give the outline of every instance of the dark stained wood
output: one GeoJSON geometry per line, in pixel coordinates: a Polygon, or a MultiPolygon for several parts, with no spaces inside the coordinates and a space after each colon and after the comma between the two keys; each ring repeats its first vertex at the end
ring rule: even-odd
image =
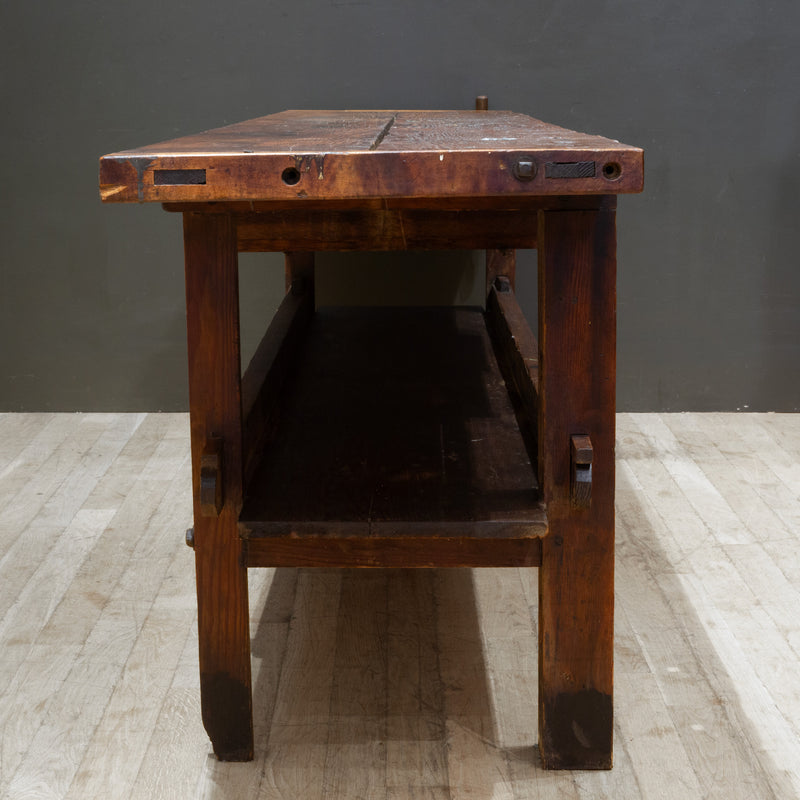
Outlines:
{"type": "Polygon", "coordinates": [[[261,155],[275,153],[317,153],[332,152],[345,153],[370,151],[397,112],[388,110],[287,110],[195,134],[184,136],[127,152],[143,155],[193,154],[234,155],[261,155]]]}
{"type": "Polygon", "coordinates": [[[566,161],[569,152],[589,151],[606,154],[638,151],[639,150],[604,137],[577,132],[544,122],[523,114],[509,111],[484,111],[443,110],[439,111],[397,111],[391,134],[383,139],[378,150],[411,153],[448,151],[535,152],[558,152],[564,157],[549,159],[555,161],[566,161]]]}
{"type": "Polygon", "coordinates": [[[572,435],[571,440],[571,502],[575,508],[590,508],[592,496],[592,473],[593,451],[590,437],[583,435],[572,435]]]}
{"type": "Polygon", "coordinates": [[[290,110],[114,154],[132,157],[159,157],[173,155],[258,155],[312,153],[351,154],[380,151],[416,153],[433,150],[518,151],[546,149],[565,154],[570,151],[637,152],[641,150],[604,137],[574,131],[541,121],[524,114],[508,111],[434,110],[387,110],[353,111],[329,110],[290,110]]]}
{"type": "Polygon", "coordinates": [[[487,315],[491,320],[491,330],[496,349],[500,349],[504,355],[503,361],[510,363],[510,371],[516,391],[533,407],[539,406],[537,400],[539,380],[539,347],[535,336],[531,330],[513,291],[499,291],[495,285],[490,291],[487,304],[487,315]]]}
{"type": "Polygon", "coordinates": [[[534,248],[536,243],[537,214],[535,210],[521,211],[513,217],[504,211],[421,210],[343,210],[309,211],[300,208],[284,211],[237,214],[238,246],[240,252],[285,251],[296,248],[302,243],[305,247],[319,251],[335,250],[370,251],[425,249],[475,249],[492,245],[509,248],[534,248]],[[527,220],[528,225],[520,226],[518,218],[527,220]]]}
{"type": "Polygon", "coordinates": [[[234,221],[230,215],[186,214],[184,220],[190,408],[194,506],[194,546],[197,588],[202,710],[204,724],[220,760],[252,760],[253,746],[247,578],[237,526],[242,497],[241,406],[239,364],[238,272],[234,221]],[[202,455],[208,440],[219,439],[222,456],[222,507],[218,516],[204,516],[200,491],[202,455]]]}
{"type": "Polygon", "coordinates": [[[537,538],[509,538],[501,537],[491,540],[458,536],[446,537],[441,532],[436,536],[407,534],[401,537],[385,537],[379,540],[359,536],[339,537],[331,536],[275,537],[250,539],[245,544],[248,567],[270,567],[275,566],[417,568],[440,567],[479,567],[487,565],[487,551],[491,550],[490,563],[499,567],[538,567],[541,562],[541,540],[537,538]]]}
{"type": "Polygon", "coordinates": [[[291,251],[285,253],[285,266],[286,292],[290,291],[297,295],[305,294],[309,296],[312,310],[315,306],[315,255],[313,251],[291,251]]]}
{"type": "Polygon", "coordinates": [[[506,213],[529,210],[552,209],[585,209],[605,207],[616,207],[616,195],[553,195],[547,196],[529,195],[460,197],[456,196],[438,197],[399,197],[389,198],[339,199],[335,201],[324,199],[306,199],[300,204],[293,200],[276,199],[253,201],[169,202],[162,203],[164,210],[171,212],[219,213],[230,212],[249,213],[299,211],[333,211],[356,210],[365,211],[410,209],[423,210],[432,214],[439,210],[456,211],[502,211],[506,213]]]}
{"type": "Polygon", "coordinates": [[[276,114],[195,135],[104,156],[100,163],[101,196],[105,202],[191,202],[413,197],[470,197],[474,196],[602,194],[641,191],[642,179],[642,151],[603,137],[574,132],[508,111],[406,111],[360,112],[295,111],[276,114]],[[545,164],[594,162],[594,175],[583,177],[546,177],[545,164]],[[196,174],[205,169],[205,183],[162,183],[154,177],[165,172],[196,174]],[[519,180],[514,173],[520,159],[532,162],[536,176],[533,180],[519,180]]]}
{"type": "Polygon", "coordinates": [[[248,566],[539,566],[539,744],[544,768],[609,768],[612,760],[613,662],[615,290],[615,194],[642,190],[642,150],[502,111],[292,111],[101,158],[100,187],[104,202],[157,202],[184,214],[196,561],[203,720],[220,759],[250,759],[253,753],[246,570],[248,566]],[[453,248],[487,249],[487,305],[485,316],[476,310],[314,310],[314,250],[453,248]],[[286,251],[287,297],[240,382],[236,250],[286,251]],[[536,246],[539,256],[539,343],[530,331],[514,298],[515,248],[536,246]],[[202,451],[218,439],[219,470],[202,451]]]}
{"type": "Polygon", "coordinates": [[[296,291],[289,290],[277,311],[242,377],[243,441],[243,459],[245,480],[249,480],[261,456],[263,448],[277,425],[278,404],[287,376],[298,357],[313,310],[313,286],[308,284],[303,288],[299,276],[296,280],[296,291]]]}
{"type": "MultiPolygon", "coordinates": [[[[282,539],[366,537],[371,560],[379,563],[386,539],[399,551],[406,540],[412,553],[423,537],[451,539],[450,558],[439,566],[458,564],[464,539],[485,539],[484,564],[492,564],[495,556],[504,561],[502,540],[541,536],[547,530],[533,471],[489,343],[481,311],[462,309],[320,309],[315,316],[291,386],[284,396],[281,425],[248,489],[240,523],[244,537],[282,539]]],[[[299,543],[289,540],[282,545],[287,553],[299,543]]]]}
{"type": "Polygon", "coordinates": [[[542,211],[539,234],[539,345],[541,353],[539,396],[539,466],[550,531],[543,540],[542,565],[539,574],[540,681],[539,724],[541,757],[545,768],[608,769],[612,764],[613,692],[615,344],[615,219],[612,211],[542,211]],[[593,449],[592,509],[577,508],[571,503],[570,456],[572,435],[589,435],[593,449]]]}
{"type": "Polygon", "coordinates": [[[223,504],[222,447],[222,439],[214,437],[208,440],[200,458],[200,501],[201,513],[205,516],[219,516],[223,504]]]}
{"type": "Polygon", "coordinates": [[[538,453],[539,401],[538,397],[539,369],[538,344],[509,285],[508,291],[498,291],[496,287],[492,288],[487,299],[486,320],[496,356],[514,407],[520,431],[533,464],[538,465],[538,453]]]}
{"type": "MultiPolygon", "coordinates": [[[[526,246],[509,242],[504,249],[486,249],[486,293],[487,299],[498,277],[503,277],[508,280],[511,290],[515,290],[516,266],[516,252],[513,248],[526,246]]],[[[538,227],[538,214],[536,224],[531,217],[532,227],[538,227]]],[[[535,242],[530,248],[535,248],[535,242]]]]}

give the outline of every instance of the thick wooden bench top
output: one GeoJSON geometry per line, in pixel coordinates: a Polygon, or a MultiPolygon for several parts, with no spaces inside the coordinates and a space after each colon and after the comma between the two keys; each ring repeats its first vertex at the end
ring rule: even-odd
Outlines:
{"type": "Polygon", "coordinates": [[[503,111],[288,111],[103,157],[100,162],[100,190],[104,202],[184,202],[334,200],[364,198],[431,198],[597,194],[613,194],[642,191],[643,151],[607,138],[571,131],[521,114],[503,111]]]}

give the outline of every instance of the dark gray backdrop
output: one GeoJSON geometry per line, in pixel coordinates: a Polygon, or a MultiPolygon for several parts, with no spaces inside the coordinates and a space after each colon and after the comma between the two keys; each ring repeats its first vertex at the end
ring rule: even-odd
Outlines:
{"type": "MultiPolygon", "coordinates": [[[[491,3],[477,0],[293,0],[289,2],[195,2],[95,0],[69,3],[44,0],[35,4],[5,3],[0,11],[2,186],[0,190],[0,410],[179,410],[187,405],[180,217],[149,206],[101,206],[96,190],[99,155],[289,108],[471,108],[477,93],[488,93],[492,107],[520,111],[567,127],[604,135],[645,148],[645,194],[619,198],[618,398],[621,410],[800,410],[800,273],[794,232],[800,217],[800,4],[793,0],[541,0],[491,3]]],[[[250,255],[243,260],[243,301],[247,346],[277,301],[282,281],[280,258],[250,255]]],[[[474,257],[464,253],[446,297],[463,300],[475,278],[474,257]]],[[[523,303],[532,307],[535,282],[529,257],[520,283],[523,303]]],[[[338,266],[372,276],[369,262],[338,266]]]]}

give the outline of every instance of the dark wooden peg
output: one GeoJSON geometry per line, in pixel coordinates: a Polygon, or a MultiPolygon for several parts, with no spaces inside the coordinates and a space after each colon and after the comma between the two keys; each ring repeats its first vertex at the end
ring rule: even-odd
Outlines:
{"type": "Polygon", "coordinates": [[[222,479],[222,440],[217,437],[208,439],[200,460],[200,507],[202,515],[209,517],[220,516],[223,504],[222,479]]]}
{"type": "Polygon", "coordinates": [[[571,435],[571,502],[574,507],[586,509],[590,507],[592,495],[592,472],[593,450],[589,435],[571,435]]]}
{"type": "Polygon", "coordinates": [[[487,111],[489,107],[488,102],[488,96],[484,95],[476,96],[475,107],[476,111],[487,111]]]}

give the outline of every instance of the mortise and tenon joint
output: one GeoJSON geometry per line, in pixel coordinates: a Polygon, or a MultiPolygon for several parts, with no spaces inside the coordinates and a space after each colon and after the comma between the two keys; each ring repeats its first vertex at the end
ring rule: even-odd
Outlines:
{"type": "Polygon", "coordinates": [[[591,506],[592,494],[592,472],[593,450],[590,437],[586,435],[572,435],[571,440],[571,502],[574,507],[587,509],[591,506]]]}
{"type": "Polygon", "coordinates": [[[202,516],[220,516],[223,504],[222,477],[222,439],[212,437],[208,439],[200,460],[200,504],[202,516]]]}

